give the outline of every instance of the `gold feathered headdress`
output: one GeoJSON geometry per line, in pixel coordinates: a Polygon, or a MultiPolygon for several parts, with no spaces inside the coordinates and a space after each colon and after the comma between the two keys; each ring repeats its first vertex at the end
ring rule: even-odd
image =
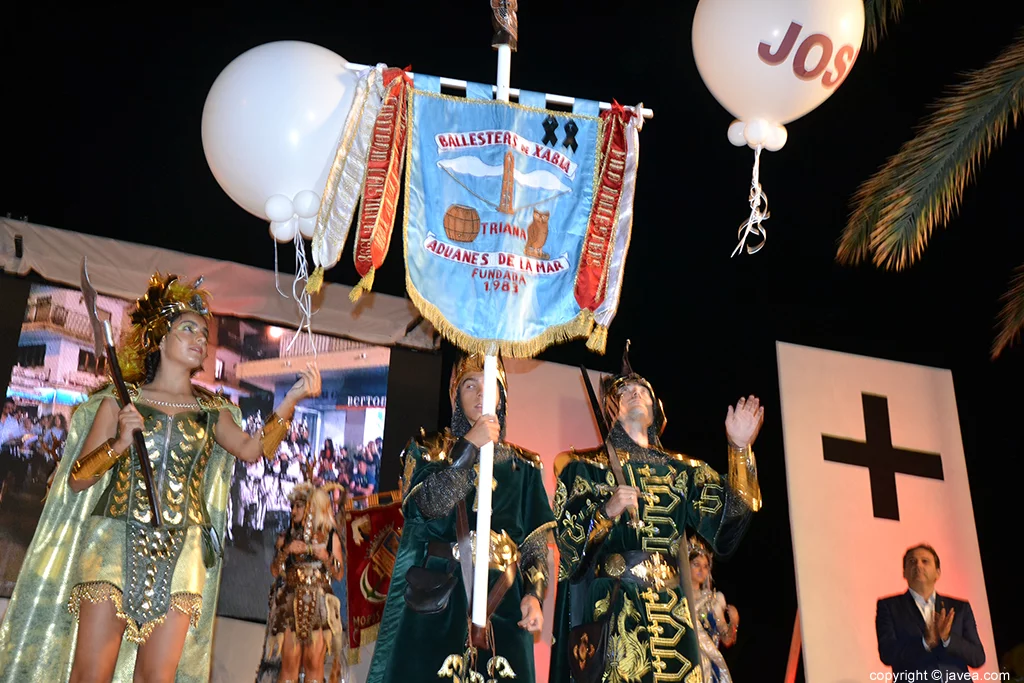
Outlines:
{"type": "Polygon", "coordinates": [[[183,284],[176,275],[161,276],[158,271],[151,276],[148,291],[137,301],[135,310],[130,313],[131,325],[124,338],[119,359],[125,381],[131,383],[138,383],[146,378],[145,359],[159,348],[159,343],[169,330],[171,322],[178,315],[189,312],[205,317],[209,317],[209,292],[200,288],[203,278],[199,278],[191,285],[183,284]]]}

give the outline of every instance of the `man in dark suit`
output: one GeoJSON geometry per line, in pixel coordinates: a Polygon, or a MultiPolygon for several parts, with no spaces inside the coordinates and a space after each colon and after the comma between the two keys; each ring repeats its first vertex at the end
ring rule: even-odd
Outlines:
{"type": "Polygon", "coordinates": [[[904,577],[907,581],[909,590],[903,594],[877,600],[876,629],[880,659],[896,673],[912,673],[930,675],[934,672],[967,672],[969,667],[981,667],[985,661],[985,653],[978,634],[974,615],[968,602],[938,595],[935,591],[935,584],[941,575],[940,560],[932,546],[922,544],[908,549],[903,558],[904,577]]]}

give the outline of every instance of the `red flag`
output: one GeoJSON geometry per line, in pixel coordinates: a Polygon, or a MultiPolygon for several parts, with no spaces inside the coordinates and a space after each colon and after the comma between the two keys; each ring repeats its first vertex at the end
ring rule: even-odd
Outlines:
{"type": "Polygon", "coordinates": [[[381,620],[400,539],[404,520],[401,509],[401,500],[385,505],[348,511],[346,542],[347,560],[346,588],[348,600],[348,627],[350,652],[355,653],[363,645],[376,640],[378,626],[381,620]]]}

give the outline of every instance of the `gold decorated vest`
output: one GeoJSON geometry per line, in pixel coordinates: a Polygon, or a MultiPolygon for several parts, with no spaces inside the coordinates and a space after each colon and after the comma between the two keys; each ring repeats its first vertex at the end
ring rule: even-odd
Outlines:
{"type": "Polygon", "coordinates": [[[169,415],[143,403],[137,403],[136,407],[144,419],[144,437],[162,511],[162,527],[154,528],[142,470],[133,446],[131,456],[120,459],[92,515],[124,521],[127,533],[124,563],[123,611],[140,624],[160,619],[169,610],[172,579],[190,527],[201,527],[204,551],[217,548],[210,531],[210,520],[203,495],[203,482],[214,445],[213,430],[218,414],[215,410],[198,410],[169,415]]]}

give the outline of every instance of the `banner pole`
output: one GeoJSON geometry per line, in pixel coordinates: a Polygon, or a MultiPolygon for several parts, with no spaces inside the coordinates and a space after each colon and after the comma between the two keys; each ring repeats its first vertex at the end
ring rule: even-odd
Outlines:
{"type": "MultiPolygon", "coordinates": [[[[486,627],[486,609],[488,594],[489,560],[491,524],[494,443],[489,443],[480,448],[479,473],[477,487],[477,509],[476,538],[472,616],[473,623],[480,627],[486,627]]],[[[497,357],[493,354],[486,354],[484,361],[483,415],[496,415],[497,397],[497,357]]]]}
{"type": "MultiPolygon", "coordinates": [[[[479,472],[477,490],[477,513],[475,561],[472,618],[473,623],[480,627],[486,627],[486,608],[488,593],[489,559],[492,505],[493,460],[494,444],[489,443],[480,449],[479,472]]],[[[484,368],[483,414],[496,415],[497,399],[497,352],[486,354],[484,368]]],[[[509,103],[509,92],[511,61],[511,45],[505,44],[497,46],[497,100],[509,103]]]]}
{"type": "Polygon", "coordinates": [[[511,58],[511,48],[509,44],[504,44],[497,47],[498,57],[497,75],[496,86],[496,99],[500,101],[510,102],[510,80],[511,58]]]}

